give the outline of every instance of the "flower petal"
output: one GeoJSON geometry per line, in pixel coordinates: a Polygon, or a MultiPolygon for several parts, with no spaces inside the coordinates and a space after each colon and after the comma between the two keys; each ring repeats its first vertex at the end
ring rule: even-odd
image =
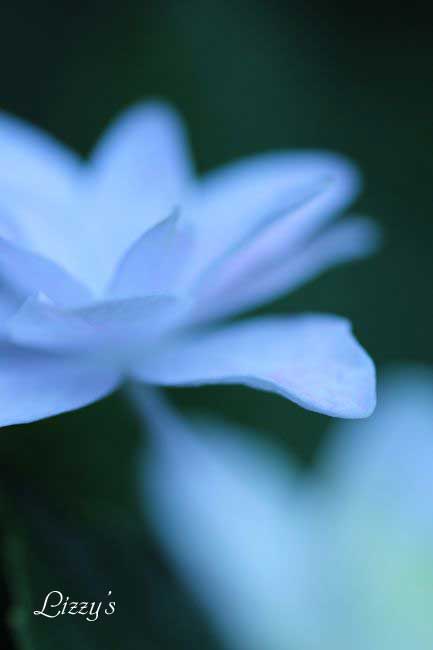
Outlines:
{"type": "Polygon", "coordinates": [[[23,300],[35,292],[43,292],[62,307],[71,306],[77,306],[91,300],[91,295],[87,288],[54,262],[39,255],[19,247],[4,239],[0,239],[0,277],[3,285],[10,287],[11,291],[21,296],[23,300]]]}
{"type": "Polygon", "coordinates": [[[180,280],[186,263],[190,256],[192,241],[191,232],[180,219],[176,212],[149,230],[136,242],[131,247],[120,262],[108,291],[108,295],[113,298],[128,298],[156,294],[165,294],[173,292],[180,280]]]}
{"type": "Polygon", "coordinates": [[[380,237],[378,227],[368,219],[353,217],[326,229],[308,241],[294,248],[288,240],[285,249],[285,241],[281,234],[273,232],[273,225],[248,240],[243,246],[219,260],[202,278],[198,288],[196,318],[200,320],[224,316],[262,304],[298,287],[318,275],[329,267],[368,255],[377,248],[380,237]]]}
{"type": "Polygon", "coordinates": [[[309,409],[330,415],[350,418],[365,417],[371,414],[375,405],[375,373],[372,361],[354,338],[348,322],[338,317],[327,315],[305,315],[289,318],[258,318],[209,332],[180,336],[152,350],[152,354],[145,355],[136,366],[135,375],[138,379],[164,385],[190,385],[224,383],[242,383],[253,387],[278,393],[309,409]]]}
{"type": "Polygon", "coordinates": [[[226,423],[201,422],[193,427],[173,413],[154,404],[145,414],[153,434],[153,447],[149,462],[143,470],[146,503],[150,503],[150,513],[155,529],[181,577],[208,612],[228,647],[255,650],[286,648],[293,642],[295,647],[305,647],[303,635],[297,638],[297,627],[301,628],[300,618],[310,611],[317,575],[313,565],[317,543],[314,525],[314,508],[310,508],[297,473],[272,448],[251,439],[246,432],[226,423]]]}
{"type": "Polygon", "coordinates": [[[118,187],[114,192],[123,192],[123,199],[131,191],[142,199],[144,203],[162,202],[165,207],[156,218],[160,219],[178,203],[179,197],[192,178],[193,169],[183,125],[177,113],[165,103],[155,101],[138,105],[124,112],[102,137],[93,154],[91,161],[94,172],[100,177],[101,183],[108,186],[113,179],[118,187]]]}
{"type": "Polygon", "coordinates": [[[158,296],[101,302],[74,309],[61,309],[44,295],[40,294],[29,298],[15,315],[7,322],[5,329],[9,338],[16,343],[57,350],[83,350],[90,356],[99,356],[99,360],[111,364],[126,366],[129,354],[136,354],[135,348],[142,349],[153,343],[155,339],[160,337],[181,308],[179,301],[171,296],[158,296]]]}
{"type": "Polygon", "coordinates": [[[99,276],[96,280],[100,286],[107,282],[121,256],[147,230],[172,213],[179,204],[183,195],[192,182],[193,173],[186,140],[180,118],[167,106],[156,101],[147,104],[139,105],[125,112],[106,133],[96,148],[91,160],[92,181],[89,190],[88,221],[91,227],[89,235],[94,241],[99,241],[101,229],[105,234],[103,242],[104,252],[95,271],[99,276]]]}
{"type": "Polygon", "coordinates": [[[52,416],[64,412],[77,409],[100,399],[115,389],[120,379],[117,373],[110,371],[97,369],[93,364],[87,364],[75,357],[71,358],[65,356],[43,353],[2,342],[0,346],[0,426],[29,422],[52,416]]]}
{"type": "Polygon", "coordinates": [[[82,176],[83,167],[78,157],[39,129],[1,112],[0,117],[0,235],[17,244],[54,260],[72,271],[76,269],[77,245],[82,225],[71,211],[82,176]]]}
{"type": "Polygon", "coordinates": [[[199,242],[195,273],[203,270],[208,264],[240,243],[258,228],[277,217],[282,213],[295,212],[289,224],[292,241],[299,241],[308,236],[325,221],[335,215],[349,204],[357,193],[359,185],[359,178],[353,166],[343,158],[325,153],[282,153],[257,156],[228,166],[205,177],[186,205],[186,215],[193,220],[198,230],[199,242]]]}
{"type": "Polygon", "coordinates": [[[11,193],[34,195],[61,199],[70,192],[80,170],[80,163],[78,157],[51,137],[35,127],[29,125],[19,119],[0,112],[0,203],[11,193]]]}

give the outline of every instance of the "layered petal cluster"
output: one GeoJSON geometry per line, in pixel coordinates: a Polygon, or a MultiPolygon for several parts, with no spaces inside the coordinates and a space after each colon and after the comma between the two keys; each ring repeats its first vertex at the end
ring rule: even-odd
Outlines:
{"type": "Polygon", "coordinates": [[[368,416],[375,404],[375,380],[372,362],[353,337],[349,323],[337,316],[312,314],[247,320],[239,324],[224,324],[221,320],[262,304],[303,283],[330,266],[368,254],[376,244],[377,232],[368,220],[353,217],[330,223],[353,200],[358,188],[358,174],[346,160],[327,153],[276,153],[254,156],[198,178],[194,172],[184,131],[177,115],[166,105],[155,102],[128,109],[100,140],[88,161],[83,161],[48,136],[14,118],[0,114],[0,425],[35,420],[88,404],[115,389],[127,377],[158,385],[191,385],[203,383],[242,383],[281,394],[306,408],[348,418],[368,416]]]}
{"type": "Polygon", "coordinates": [[[202,423],[194,428],[159,404],[148,404],[146,416],[152,413],[155,446],[150,466],[146,466],[145,498],[163,544],[185,582],[204,606],[228,650],[347,650],[388,650],[405,649],[422,650],[433,647],[433,406],[433,370],[414,368],[387,377],[376,414],[366,422],[342,423],[331,434],[315,475],[301,475],[294,465],[287,465],[274,449],[260,445],[249,435],[232,426],[202,423]]]}

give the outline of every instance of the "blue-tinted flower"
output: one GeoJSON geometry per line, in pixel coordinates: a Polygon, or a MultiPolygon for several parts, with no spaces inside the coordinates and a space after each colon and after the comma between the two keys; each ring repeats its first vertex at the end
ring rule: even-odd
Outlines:
{"type": "Polygon", "coordinates": [[[281,394],[310,409],[341,417],[361,417],[369,414],[375,405],[374,366],[353,337],[346,320],[330,315],[309,315],[263,318],[209,328],[209,323],[263,303],[307,280],[334,264],[366,254],[375,245],[376,231],[368,221],[352,217],[334,225],[329,222],[352,201],[358,186],[357,174],[349,163],[334,155],[318,153],[276,153],[257,156],[196,179],[179,118],[165,105],[153,103],[128,110],[106,133],[86,163],[46,135],[10,117],[0,116],[0,310],[3,315],[0,366],[0,425],[33,420],[79,407],[106,395],[128,377],[158,385],[190,385],[204,383],[242,383],[281,394]]]}
{"type": "Polygon", "coordinates": [[[425,650],[433,646],[433,372],[420,368],[391,376],[385,384],[376,413],[367,422],[341,423],[331,436],[314,475],[301,475],[294,466],[288,467],[276,452],[257,444],[232,427],[201,424],[196,431],[175,416],[153,408],[156,430],[154,459],[146,469],[146,503],[153,502],[153,519],[167,550],[184,579],[205,607],[230,650],[366,650],[425,650]]]}

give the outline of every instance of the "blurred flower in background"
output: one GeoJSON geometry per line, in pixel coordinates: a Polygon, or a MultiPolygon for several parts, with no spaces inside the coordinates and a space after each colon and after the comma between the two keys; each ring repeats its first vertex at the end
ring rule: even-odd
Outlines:
{"type": "Polygon", "coordinates": [[[315,473],[304,475],[279,454],[232,427],[202,423],[193,428],[159,405],[151,405],[155,420],[154,454],[146,473],[146,494],[149,487],[153,499],[152,514],[158,533],[179,572],[208,613],[228,648],[235,650],[314,650],[318,649],[425,650],[433,645],[433,371],[415,367],[387,373],[377,411],[367,422],[335,424],[315,473]]]}
{"type": "Polygon", "coordinates": [[[197,326],[259,305],[310,279],[327,267],[370,253],[377,243],[377,230],[367,219],[349,218],[335,226],[328,223],[353,200],[358,188],[358,173],[346,160],[327,153],[277,153],[252,157],[205,176],[200,182],[196,180],[180,118],[168,107],[157,102],[131,108],[109,129],[86,164],[51,138],[5,114],[0,121],[0,272],[4,288],[2,305],[5,315],[0,366],[1,425],[31,421],[81,407],[110,393],[126,377],[163,385],[242,383],[281,394],[307,408],[335,416],[362,417],[369,415],[375,406],[375,380],[373,362],[353,338],[348,322],[336,316],[308,314],[296,317],[262,318],[209,330],[197,326]]]}

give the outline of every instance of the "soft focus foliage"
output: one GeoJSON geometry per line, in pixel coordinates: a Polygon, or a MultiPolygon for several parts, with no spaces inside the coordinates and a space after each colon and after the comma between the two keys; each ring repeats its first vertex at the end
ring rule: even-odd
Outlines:
{"type": "Polygon", "coordinates": [[[194,429],[154,402],[147,407],[155,419],[154,455],[144,483],[154,497],[154,521],[160,536],[183,578],[203,604],[229,649],[328,649],[423,650],[433,645],[433,622],[430,614],[433,607],[433,371],[416,368],[389,374],[384,384],[377,412],[367,422],[339,425],[323,451],[316,475],[302,476],[271,449],[254,443],[232,426],[201,424],[194,429]]]}

